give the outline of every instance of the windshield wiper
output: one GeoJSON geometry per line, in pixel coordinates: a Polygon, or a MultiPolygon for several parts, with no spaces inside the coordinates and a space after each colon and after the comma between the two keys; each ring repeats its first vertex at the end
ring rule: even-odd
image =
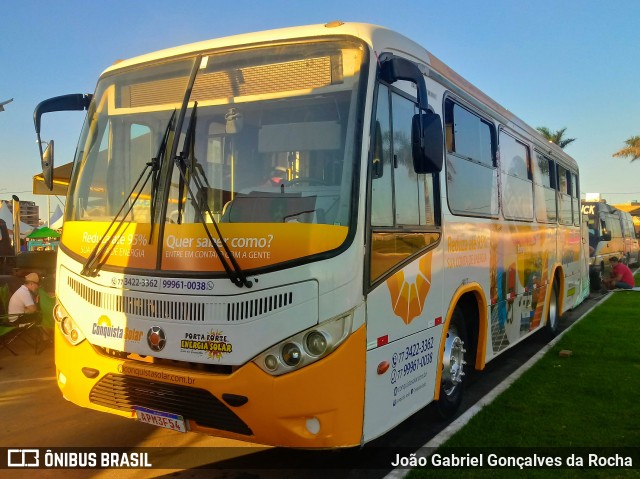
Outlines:
{"type": "Polygon", "coordinates": [[[148,182],[152,178],[152,185],[150,209],[151,209],[151,226],[149,243],[151,243],[153,236],[156,195],[158,184],[159,170],[166,155],[167,144],[174,121],[175,113],[175,109],[165,129],[162,141],[159,148],[157,156],[146,163],[138,178],[113,219],[96,245],[90,254],[81,272],[81,275],[95,277],[98,273],[118,241],[114,241],[114,238],[120,239],[125,230],[121,230],[128,215],[129,215],[148,182]],[[128,203],[130,204],[126,212],[118,222],[112,233],[110,232],[113,226],[128,203]],[[136,189],[143,179],[145,177],[141,187],[136,192],[136,189]]]}
{"type": "Polygon", "coordinates": [[[237,286],[250,288],[252,284],[236,260],[228,246],[208,205],[205,194],[201,203],[190,186],[192,180],[199,193],[204,192],[209,185],[201,167],[195,158],[194,149],[196,124],[197,120],[197,102],[195,102],[184,141],[182,152],[176,156],[174,161],[180,175],[178,206],[178,219],[180,223],[182,211],[182,199],[183,191],[186,187],[188,195],[212,246],[230,280],[237,286]],[[205,213],[208,215],[219,239],[225,254],[221,251],[213,237],[206,221],[205,213]]]}
{"type": "Polygon", "coordinates": [[[150,231],[149,244],[152,244],[155,223],[156,211],[160,174],[160,170],[164,162],[166,156],[169,138],[174,126],[174,122],[176,114],[175,108],[165,129],[162,140],[157,153],[156,157],[151,160],[154,162],[154,167],[152,171],[152,185],[150,209],[150,231]]]}

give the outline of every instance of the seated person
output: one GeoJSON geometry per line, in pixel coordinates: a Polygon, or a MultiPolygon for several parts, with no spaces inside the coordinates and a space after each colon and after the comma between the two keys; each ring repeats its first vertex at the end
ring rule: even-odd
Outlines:
{"type": "Polygon", "coordinates": [[[272,168],[268,177],[264,182],[262,186],[278,186],[285,183],[288,178],[288,173],[286,168],[282,166],[277,166],[272,168]]]}
{"type": "Polygon", "coordinates": [[[9,301],[8,312],[9,315],[19,315],[27,313],[32,313],[38,310],[36,303],[38,299],[39,277],[37,273],[30,273],[25,276],[25,284],[20,287],[16,291],[11,297],[9,301]]]}
{"type": "Polygon", "coordinates": [[[611,264],[611,277],[604,280],[606,288],[610,290],[615,288],[626,289],[630,289],[634,287],[635,282],[633,274],[627,265],[620,263],[616,257],[611,257],[609,260],[611,264]]]}

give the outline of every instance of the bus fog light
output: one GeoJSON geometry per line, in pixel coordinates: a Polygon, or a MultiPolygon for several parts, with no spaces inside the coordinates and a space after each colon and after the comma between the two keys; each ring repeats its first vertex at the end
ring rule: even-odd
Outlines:
{"type": "Polygon", "coordinates": [[[317,331],[314,331],[307,335],[305,342],[307,351],[315,356],[319,356],[325,353],[327,349],[327,339],[322,333],[317,331]]]}
{"type": "Polygon", "coordinates": [[[269,355],[265,357],[264,362],[266,368],[272,371],[276,370],[278,365],[278,361],[276,357],[273,355],[269,355]]]}
{"type": "Polygon", "coordinates": [[[62,385],[66,385],[67,379],[65,375],[61,372],[59,372],[58,375],[58,382],[62,385]]]}
{"type": "Polygon", "coordinates": [[[316,418],[311,418],[306,420],[306,428],[311,434],[315,435],[319,433],[320,429],[320,423],[318,419],[316,418]]]}
{"type": "Polygon", "coordinates": [[[301,353],[300,349],[296,344],[292,343],[286,343],[282,348],[282,353],[281,353],[283,361],[289,366],[294,366],[298,365],[301,359],[301,353]]]}
{"type": "Polygon", "coordinates": [[[67,317],[66,317],[62,320],[61,324],[61,328],[63,333],[68,336],[71,333],[72,329],[72,321],[67,317]]]}

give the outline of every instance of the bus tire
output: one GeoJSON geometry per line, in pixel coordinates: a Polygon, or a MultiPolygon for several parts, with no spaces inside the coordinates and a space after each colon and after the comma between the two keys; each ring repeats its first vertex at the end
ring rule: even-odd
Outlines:
{"type": "Polygon", "coordinates": [[[442,361],[442,370],[439,399],[436,403],[436,407],[440,415],[444,418],[450,418],[456,411],[460,405],[463,396],[465,371],[464,373],[466,353],[467,331],[462,308],[457,305],[453,312],[447,333],[442,361]]]}
{"type": "Polygon", "coordinates": [[[591,290],[595,292],[599,292],[602,288],[603,284],[602,277],[602,269],[599,270],[601,271],[595,272],[596,271],[591,271],[589,275],[590,279],[590,282],[591,290]]]}
{"type": "Polygon", "coordinates": [[[548,307],[547,312],[547,320],[545,328],[547,332],[551,337],[555,337],[558,333],[559,329],[560,314],[558,308],[558,284],[555,280],[552,285],[550,295],[548,307]]]}

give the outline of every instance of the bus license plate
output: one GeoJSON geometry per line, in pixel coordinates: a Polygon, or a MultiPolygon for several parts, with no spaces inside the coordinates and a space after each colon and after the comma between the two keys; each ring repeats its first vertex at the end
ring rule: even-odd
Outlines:
{"type": "Polygon", "coordinates": [[[138,406],[134,406],[137,420],[141,422],[181,432],[186,432],[186,425],[183,417],[179,415],[155,410],[138,406]]]}

